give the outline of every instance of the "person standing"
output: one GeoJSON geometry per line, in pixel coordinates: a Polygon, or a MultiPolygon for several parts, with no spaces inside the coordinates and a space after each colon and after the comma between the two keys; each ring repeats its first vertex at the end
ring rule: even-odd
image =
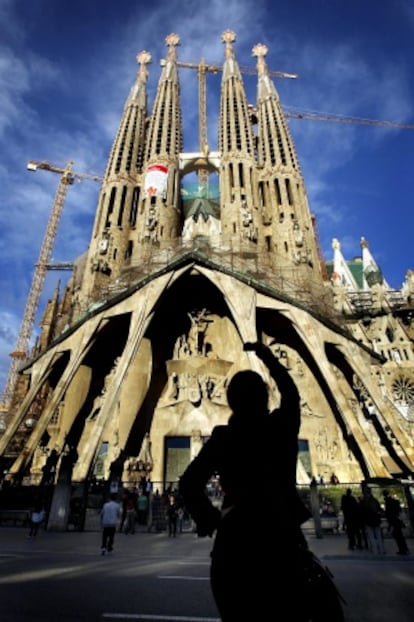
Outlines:
{"type": "Polygon", "coordinates": [[[177,528],[180,535],[183,531],[184,521],[185,511],[182,505],[178,505],[177,514],[177,528]]]}
{"type": "Polygon", "coordinates": [[[149,499],[150,492],[141,492],[138,497],[137,501],[137,505],[138,525],[145,525],[148,523],[148,519],[149,499]]]}
{"type": "Polygon", "coordinates": [[[102,544],[101,545],[101,554],[104,555],[113,551],[114,541],[116,529],[121,516],[121,507],[117,500],[117,493],[111,493],[109,499],[104,504],[101,511],[102,544]]]}
{"type": "Polygon", "coordinates": [[[163,523],[162,516],[162,509],[161,496],[157,488],[149,500],[149,518],[148,531],[151,532],[153,527],[155,528],[156,532],[161,532],[163,527],[162,524],[163,523]]]}
{"type": "Polygon", "coordinates": [[[124,500],[125,513],[124,528],[124,534],[134,534],[137,517],[137,498],[136,494],[134,490],[129,490],[126,495],[126,497],[124,500]]]}
{"type": "Polygon", "coordinates": [[[168,528],[168,536],[176,537],[177,530],[178,508],[176,500],[174,495],[170,494],[168,498],[167,510],[168,528]]]}
{"type": "Polygon", "coordinates": [[[348,539],[348,547],[350,550],[354,550],[356,546],[360,549],[364,548],[362,544],[361,523],[361,515],[359,503],[352,493],[352,489],[348,488],[341,499],[341,508],[343,515],[345,527],[348,539]]]}
{"type": "Polygon", "coordinates": [[[404,555],[409,554],[407,543],[403,531],[404,522],[401,519],[401,505],[399,500],[389,494],[389,491],[384,491],[383,493],[385,508],[385,513],[390,531],[398,547],[397,554],[404,555]]]}
{"type": "Polygon", "coordinates": [[[330,479],[330,483],[334,485],[340,484],[339,479],[335,473],[334,471],[331,475],[330,479]]]}
{"type": "MultiPolygon", "coordinates": [[[[281,396],[279,408],[270,413],[268,407],[268,388],[261,375],[251,370],[238,371],[230,380],[227,390],[227,400],[232,413],[227,425],[215,426],[209,439],[181,476],[179,483],[179,491],[184,504],[195,523],[198,536],[215,536],[211,554],[210,581],[212,592],[222,621],[257,620],[279,617],[277,612],[296,622],[306,622],[309,618],[306,584],[303,573],[303,561],[307,544],[300,526],[310,517],[310,513],[302,503],[296,489],[296,469],[300,420],[300,397],[296,386],[287,369],[263,343],[245,343],[244,349],[254,352],[264,362],[277,386],[281,396]],[[246,496],[253,489],[257,498],[267,498],[266,521],[268,530],[261,525],[252,529],[252,515],[246,508],[246,496]],[[224,497],[221,511],[213,505],[206,493],[207,482],[215,474],[219,475],[224,497]],[[269,491],[276,489],[277,493],[269,496],[269,491]],[[275,581],[276,567],[278,576],[275,581]]],[[[325,620],[332,622],[344,621],[340,602],[326,592],[324,600],[325,620]]]]}
{"type": "Polygon", "coordinates": [[[381,555],[385,554],[384,542],[381,525],[382,510],[379,502],[373,495],[371,489],[365,486],[361,502],[362,518],[366,531],[369,549],[373,553],[381,555]]]}

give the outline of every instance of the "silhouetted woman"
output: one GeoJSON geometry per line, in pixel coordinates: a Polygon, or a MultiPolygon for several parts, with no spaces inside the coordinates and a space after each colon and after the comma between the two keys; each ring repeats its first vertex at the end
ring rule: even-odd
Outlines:
{"type": "MultiPolygon", "coordinates": [[[[223,622],[237,622],[271,619],[298,622],[309,620],[306,599],[306,579],[303,575],[303,551],[308,548],[300,526],[310,515],[298,496],[296,488],[296,466],[298,451],[298,435],[300,424],[300,400],[298,391],[288,371],[262,343],[247,343],[243,349],[254,351],[266,365],[279,390],[281,398],[279,408],[269,413],[267,385],[259,374],[250,370],[240,371],[233,376],[227,390],[227,398],[232,414],[227,425],[216,426],[198,455],[186,469],[180,480],[180,491],[186,507],[196,524],[198,536],[212,536],[216,531],[211,557],[211,588],[223,622]],[[224,494],[224,499],[221,513],[209,500],[205,491],[206,484],[212,475],[218,473],[224,494]],[[252,495],[256,502],[257,511],[253,514],[250,510],[252,495]]],[[[330,616],[330,622],[336,622],[343,618],[330,616]]]]}

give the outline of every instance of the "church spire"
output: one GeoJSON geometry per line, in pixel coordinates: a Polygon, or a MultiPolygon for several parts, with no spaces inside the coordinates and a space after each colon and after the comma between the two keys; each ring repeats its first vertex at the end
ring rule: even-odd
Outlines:
{"type": "Polygon", "coordinates": [[[100,194],[91,241],[87,258],[85,274],[83,281],[83,300],[80,307],[87,307],[95,300],[99,299],[109,284],[117,278],[131,254],[133,246],[132,236],[137,217],[137,208],[141,192],[143,159],[145,143],[147,112],[147,66],[151,61],[150,52],[142,51],[135,57],[140,67],[135,81],[127,98],[117,134],[112,146],[100,194]]]}
{"type": "Polygon", "coordinates": [[[338,239],[334,238],[332,241],[332,248],[334,252],[333,257],[333,263],[332,282],[334,286],[343,286],[346,290],[355,291],[359,289],[358,285],[349,267],[348,263],[343,256],[340,243],[338,239]]]}
{"type": "Polygon", "coordinates": [[[371,254],[367,240],[363,237],[361,237],[360,244],[362,252],[363,281],[364,285],[364,289],[370,289],[374,285],[381,285],[387,289],[391,288],[383,277],[382,272],[380,268],[371,254]]]}
{"type": "Polygon", "coordinates": [[[143,157],[143,149],[145,137],[145,126],[147,114],[147,81],[148,75],[147,66],[151,61],[150,52],[142,51],[136,57],[139,67],[136,80],[131,89],[125,104],[124,111],[109,159],[105,177],[107,179],[113,176],[133,176],[142,171],[143,157]]]}
{"type": "Polygon", "coordinates": [[[311,275],[320,281],[322,277],[318,245],[308,204],[305,187],[293,141],[282,110],[276,89],[269,77],[265,57],[268,51],[266,45],[258,44],[251,51],[257,59],[258,82],[257,93],[258,144],[259,176],[258,182],[260,202],[262,213],[262,230],[265,248],[271,253],[274,268],[294,268],[307,278],[311,275]]]}
{"type": "Polygon", "coordinates": [[[270,78],[265,60],[268,50],[267,46],[258,44],[253,47],[252,53],[257,59],[258,84],[257,89],[257,103],[259,118],[259,127],[261,131],[259,135],[259,160],[262,165],[289,167],[294,170],[299,170],[299,164],[292,138],[281,107],[278,94],[274,84],[270,78]]]}
{"type": "Polygon", "coordinates": [[[223,67],[220,106],[219,135],[219,147],[221,154],[220,187],[221,203],[221,227],[223,240],[230,241],[234,250],[242,241],[249,243],[256,242],[258,234],[257,211],[257,195],[255,149],[254,138],[249,112],[249,108],[239,68],[235,56],[233,45],[236,38],[235,33],[227,29],[222,36],[222,40],[225,45],[225,57],[223,67]]]}
{"type": "Polygon", "coordinates": [[[177,238],[180,230],[180,194],[179,157],[182,150],[182,126],[180,96],[180,88],[177,69],[177,57],[176,48],[179,44],[181,38],[173,33],[166,37],[166,44],[168,48],[167,58],[163,62],[163,69],[159,82],[147,136],[145,160],[145,173],[143,202],[140,210],[142,216],[137,224],[138,244],[147,243],[161,244],[177,238]]]}
{"type": "Polygon", "coordinates": [[[136,57],[136,59],[139,65],[139,69],[137,73],[137,78],[131,89],[125,105],[125,109],[131,104],[135,103],[146,110],[147,102],[147,98],[146,87],[148,76],[147,64],[151,63],[151,54],[144,50],[139,53],[136,57]]]}

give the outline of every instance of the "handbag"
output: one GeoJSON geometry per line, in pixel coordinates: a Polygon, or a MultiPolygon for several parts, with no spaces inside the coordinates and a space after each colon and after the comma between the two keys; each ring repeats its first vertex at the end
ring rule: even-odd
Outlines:
{"type": "Polygon", "coordinates": [[[308,619],[312,622],[345,622],[342,604],[347,604],[335,584],[333,574],[311,550],[303,548],[300,552],[300,570],[303,590],[307,604],[308,619]]]}

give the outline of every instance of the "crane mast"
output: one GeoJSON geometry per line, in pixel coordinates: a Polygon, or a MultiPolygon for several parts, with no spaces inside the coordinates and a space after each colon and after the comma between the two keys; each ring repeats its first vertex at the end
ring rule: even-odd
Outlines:
{"type": "Polygon", "coordinates": [[[76,179],[91,179],[95,181],[102,181],[101,177],[93,175],[72,172],[73,161],[69,161],[67,165],[63,168],[52,165],[47,162],[37,162],[32,160],[27,163],[28,170],[33,171],[40,169],[56,173],[61,175],[42,243],[38,259],[36,263],[28,296],[14,351],[10,355],[12,360],[9,369],[4,391],[0,399],[0,412],[8,412],[15,387],[19,367],[27,360],[30,341],[47,270],[50,269],[50,261],[54,243],[66,196],[69,186],[73,184],[76,179]]]}
{"type": "MultiPolygon", "coordinates": [[[[199,128],[198,126],[199,142],[199,149],[201,153],[207,154],[208,150],[207,133],[207,107],[206,84],[206,72],[217,73],[221,71],[221,67],[214,65],[207,65],[203,59],[201,59],[200,63],[177,62],[177,67],[193,69],[197,70],[198,76],[198,88],[199,86],[198,96],[199,128]]],[[[198,181],[201,187],[207,187],[209,174],[207,169],[199,168],[198,171],[198,181]]]]}
{"type": "Polygon", "coordinates": [[[199,146],[201,153],[207,148],[207,121],[206,86],[206,71],[210,71],[213,69],[205,64],[204,59],[202,59],[198,67],[199,91],[199,118],[200,122],[199,129],[199,146]]]}

